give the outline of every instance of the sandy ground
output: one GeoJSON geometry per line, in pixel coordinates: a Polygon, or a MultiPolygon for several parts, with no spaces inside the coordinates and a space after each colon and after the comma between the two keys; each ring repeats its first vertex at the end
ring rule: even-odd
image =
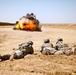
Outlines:
{"type": "Polygon", "coordinates": [[[43,24],[42,28],[42,32],[38,32],[34,31],[35,32],[25,31],[17,30],[13,30],[13,26],[5,26],[7,27],[1,26],[0,29],[0,54],[7,54],[7,53],[11,54],[13,52],[13,48],[18,48],[18,45],[25,42],[30,40],[34,42],[34,46],[33,44],[34,50],[34,54],[32,55],[28,55],[26,56],[22,59],[20,59],[12,61],[7,60],[2,62],[0,62],[0,75],[76,75],[76,55],[67,56],[65,55],[42,55],[39,51],[41,45],[42,45],[45,38],[49,38],[52,44],[53,42],[54,46],[58,37],[62,37],[64,41],[64,43],[70,44],[68,45],[71,47],[76,47],[76,25],[72,26],[72,25],[57,26],[53,26],[49,25],[51,26],[46,25],[45,27],[43,24]]]}

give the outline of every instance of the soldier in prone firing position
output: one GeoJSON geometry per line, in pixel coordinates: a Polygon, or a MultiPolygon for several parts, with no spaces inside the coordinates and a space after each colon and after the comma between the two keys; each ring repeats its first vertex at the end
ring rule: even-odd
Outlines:
{"type": "Polygon", "coordinates": [[[59,51],[63,52],[63,54],[68,55],[74,54],[75,53],[75,49],[70,48],[68,45],[68,44],[63,43],[63,39],[59,37],[56,43],[55,48],[58,52],[59,51]]]}
{"type": "MultiPolygon", "coordinates": [[[[57,47],[55,48],[53,47],[53,44],[51,44],[49,39],[44,39],[44,44],[41,46],[40,51],[42,54],[44,54],[44,55],[62,55],[63,54],[63,51],[60,50],[58,50],[59,48],[63,48],[62,45],[61,46],[57,45],[57,47]],[[56,49],[56,48],[58,48],[56,49]]],[[[61,40],[62,41],[62,40],[61,40]]],[[[60,42],[59,42],[60,43],[60,42]]]]}
{"type": "Polygon", "coordinates": [[[19,49],[25,54],[23,55],[29,54],[33,54],[34,52],[33,46],[32,48],[33,42],[32,41],[28,41],[28,42],[23,43],[19,45],[19,49]]]}
{"type": "Polygon", "coordinates": [[[53,44],[51,44],[49,39],[44,39],[44,44],[41,46],[40,51],[43,55],[52,55],[57,51],[53,48],[53,44]]]}
{"type": "Polygon", "coordinates": [[[28,42],[20,44],[19,47],[19,49],[16,49],[13,53],[10,58],[10,60],[17,59],[24,58],[25,55],[29,54],[33,54],[34,52],[33,46],[32,48],[33,42],[32,41],[28,41],[28,42]]]}

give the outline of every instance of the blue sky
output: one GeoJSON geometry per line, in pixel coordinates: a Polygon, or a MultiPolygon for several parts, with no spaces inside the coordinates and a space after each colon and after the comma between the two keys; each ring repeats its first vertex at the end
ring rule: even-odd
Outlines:
{"type": "Polygon", "coordinates": [[[27,14],[28,13],[29,13],[33,12],[40,21],[42,23],[76,23],[76,0],[0,0],[0,21],[3,22],[13,22],[11,23],[15,22],[14,23],[21,17],[27,14]]]}

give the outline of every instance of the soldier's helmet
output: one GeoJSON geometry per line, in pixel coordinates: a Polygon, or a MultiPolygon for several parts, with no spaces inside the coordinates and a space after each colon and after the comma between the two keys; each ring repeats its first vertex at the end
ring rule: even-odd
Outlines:
{"type": "Polygon", "coordinates": [[[44,43],[49,43],[51,41],[48,39],[44,39],[44,43]]]}
{"type": "Polygon", "coordinates": [[[28,41],[29,46],[30,45],[33,45],[33,42],[32,41],[28,41]]]}
{"type": "Polygon", "coordinates": [[[63,41],[63,39],[59,37],[58,40],[59,41],[63,41]]]}

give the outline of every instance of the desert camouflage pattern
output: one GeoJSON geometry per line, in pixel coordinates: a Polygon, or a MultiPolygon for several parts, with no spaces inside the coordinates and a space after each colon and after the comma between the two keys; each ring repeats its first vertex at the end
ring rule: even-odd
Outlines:
{"type": "Polygon", "coordinates": [[[49,39],[44,39],[44,44],[41,46],[40,51],[42,54],[47,55],[52,55],[57,51],[53,48],[53,44],[51,44],[49,39]]]}
{"type": "Polygon", "coordinates": [[[23,43],[19,45],[19,48],[14,51],[10,58],[10,60],[17,59],[25,58],[23,57],[28,54],[33,54],[34,52],[33,46],[32,48],[33,42],[32,41],[28,41],[28,42],[23,43]]]}
{"type": "Polygon", "coordinates": [[[23,52],[18,49],[16,50],[12,53],[12,54],[10,58],[10,60],[16,59],[20,59],[24,57],[23,52]]]}
{"type": "MultiPolygon", "coordinates": [[[[44,44],[41,46],[40,51],[43,55],[63,55],[64,54],[68,56],[74,54],[72,55],[76,55],[76,48],[71,48],[67,45],[69,44],[65,44],[64,45],[63,40],[62,38],[59,38],[56,43],[55,48],[52,43],[51,44],[49,39],[44,39],[44,44]]],[[[9,60],[17,59],[25,58],[23,57],[26,56],[28,54],[33,54],[34,53],[33,42],[31,41],[30,41],[23,43],[19,44],[19,48],[14,50],[12,54],[0,54],[0,61],[7,60],[11,59],[9,60]]]]}
{"type": "Polygon", "coordinates": [[[63,39],[62,38],[58,38],[56,43],[55,47],[53,47],[53,43],[52,45],[48,39],[44,40],[44,44],[41,46],[40,51],[42,54],[47,55],[61,55],[65,54],[66,55],[70,55],[74,54],[75,56],[76,52],[76,48],[73,49],[68,46],[68,44],[64,44],[63,41],[63,39]]]}

